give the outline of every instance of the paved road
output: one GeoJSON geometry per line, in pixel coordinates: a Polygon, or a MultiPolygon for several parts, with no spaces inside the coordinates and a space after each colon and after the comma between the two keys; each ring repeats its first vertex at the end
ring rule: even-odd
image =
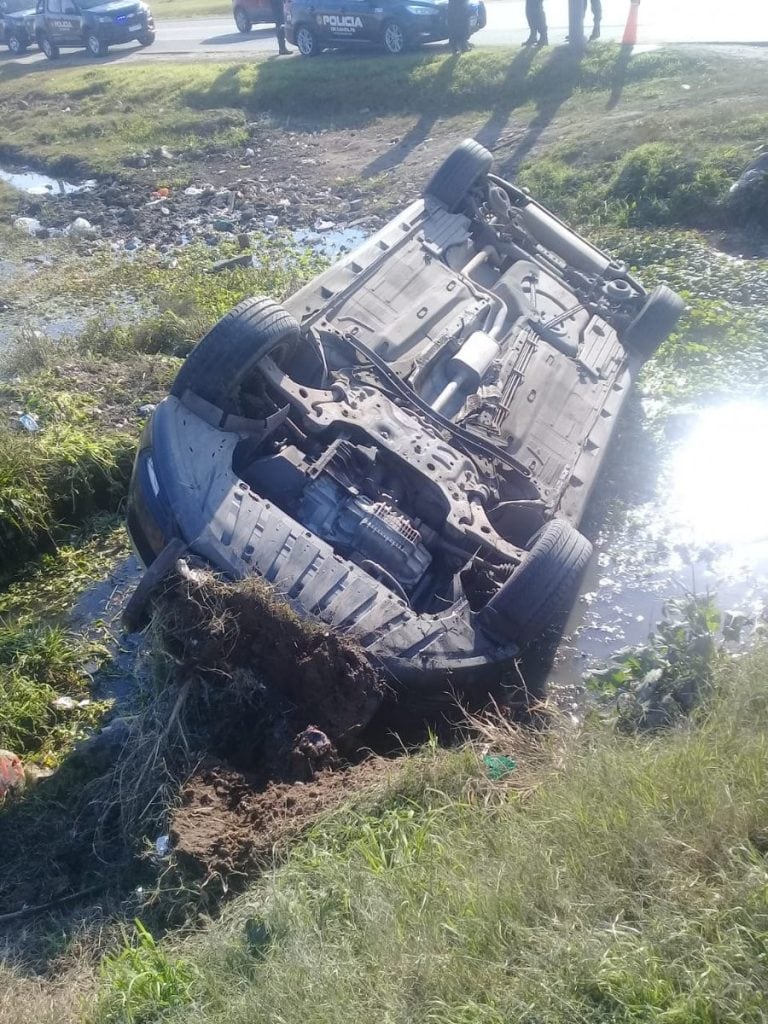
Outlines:
{"type": "MultiPolygon", "coordinates": [[[[761,0],[648,0],[640,0],[638,43],[643,46],[667,43],[768,43],[768,4],[761,0]]],[[[250,55],[274,53],[276,48],[273,28],[257,27],[247,37],[239,34],[230,18],[215,18],[158,21],[156,43],[150,49],[140,50],[133,44],[111,48],[112,59],[122,54],[130,61],[150,61],[160,59],[245,59],[250,55]]],[[[472,38],[476,45],[518,45],[527,34],[524,12],[524,0],[488,0],[488,27],[472,38]]],[[[628,0],[603,0],[602,38],[621,41],[629,10],[628,0]]],[[[544,0],[550,27],[550,41],[555,44],[563,42],[567,33],[567,0],[544,0]]],[[[81,53],[70,51],[60,63],[82,62],[88,59],[81,53]]],[[[45,59],[35,52],[20,59],[25,65],[45,59]]],[[[589,31],[591,22],[589,13],[585,22],[589,31]]],[[[4,57],[3,64],[12,62],[9,57],[4,57]]]]}

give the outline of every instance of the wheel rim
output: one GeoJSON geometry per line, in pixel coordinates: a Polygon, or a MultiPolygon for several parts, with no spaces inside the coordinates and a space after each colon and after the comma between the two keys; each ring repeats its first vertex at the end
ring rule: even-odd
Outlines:
{"type": "Polygon", "coordinates": [[[48,57],[52,57],[52,47],[50,42],[47,37],[44,37],[41,42],[41,44],[44,54],[48,57]]]}
{"type": "Polygon", "coordinates": [[[19,53],[21,49],[20,43],[17,37],[11,36],[8,41],[8,46],[10,51],[15,54],[19,53]]]}
{"type": "Polygon", "coordinates": [[[99,41],[95,36],[92,35],[87,38],[87,46],[89,50],[92,54],[96,56],[100,54],[101,49],[101,45],[99,41]]]}
{"type": "Polygon", "coordinates": [[[244,33],[250,31],[250,26],[243,10],[238,8],[235,14],[235,21],[239,31],[244,33]]]}
{"type": "Polygon", "coordinates": [[[300,28],[297,34],[297,46],[301,54],[306,55],[310,55],[314,49],[314,38],[311,32],[306,28],[300,28]]]}
{"type": "Polygon", "coordinates": [[[391,23],[385,30],[385,44],[390,53],[400,53],[404,48],[405,41],[403,32],[399,25],[395,23],[391,23]]]}

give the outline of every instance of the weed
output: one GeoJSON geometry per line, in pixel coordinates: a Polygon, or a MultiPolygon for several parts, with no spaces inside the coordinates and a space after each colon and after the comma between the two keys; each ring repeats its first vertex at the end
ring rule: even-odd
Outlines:
{"type": "Polygon", "coordinates": [[[50,766],[56,763],[78,737],[104,713],[105,704],[89,701],[89,681],[82,668],[84,663],[104,653],[100,647],[58,626],[44,627],[1,626],[0,631],[0,746],[8,748],[30,760],[50,766]],[[58,709],[54,702],[59,697],[74,698],[71,703],[58,709]]]}
{"type": "Polygon", "coordinates": [[[101,970],[104,986],[97,1010],[98,1019],[106,1024],[144,1024],[155,1019],[169,1009],[187,1005],[191,1002],[196,973],[192,966],[180,958],[171,958],[158,947],[153,937],[141,921],[135,920],[135,936],[125,938],[122,949],[104,958],[101,970]]]}

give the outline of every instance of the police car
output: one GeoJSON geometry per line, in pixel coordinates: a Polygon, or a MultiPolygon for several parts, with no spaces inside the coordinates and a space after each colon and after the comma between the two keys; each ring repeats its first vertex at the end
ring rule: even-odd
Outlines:
{"type": "MultiPolygon", "coordinates": [[[[420,0],[413,2],[406,0],[288,0],[285,4],[286,31],[288,40],[305,56],[313,56],[330,47],[372,43],[382,45],[390,54],[399,54],[422,43],[448,39],[448,0],[420,0]]],[[[486,25],[485,4],[480,0],[471,0],[468,4],[470,34],[479,30],[486,25]]]]}
{"type": "Polygon", "coordinates": [[[104,56],[110,45],[136,41],[142,46],[149,46],[155,41],[155,28],[152,14],[147,4],[133,0],[38,0],[35,22],[35,34],[38,44],[48,58],[53,60],[59,57],[61,47],[85,47],[93,57],[104,56]]]}
{"type": "Polygon", "coordinates": [[[34,26],[35,12],[34,8],[21,10],[10,13],[6,11],[4,5],[0,3],[0,37],[11,52],[16,55],[23,54],[35,40],[34,26]]]}

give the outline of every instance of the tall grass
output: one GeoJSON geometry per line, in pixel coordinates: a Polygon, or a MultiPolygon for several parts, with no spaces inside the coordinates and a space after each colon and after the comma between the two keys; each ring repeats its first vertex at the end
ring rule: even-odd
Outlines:
{"type": "MultiPolygon", "coordinates": [[[[363,1019],[438,1024],[548,1024],[765,1022],[768,1011],[768,654],[764,650],[729,668],[717,699],[695,725],[649,739],[628,739],[594,723],[574,738],[551,737],[515,752],[520,767],[513,783],[503,788],[485,778],[481,762],[470,753],[429,751],[409,763],[403,776],[373,803],[337,814],[317,826],[283,866],[236,901],[218,924],[167,955],[184,956],[194,977],[184,1010],[143,1007],[143,1019],[248,1024],[254,1021],[321,1024],[363,1019]]],[[[131,1020],[103,1000],[96,1021],[131,1020]]],[[[507,750],[514,735],[496,745],[507,750]]]]}

